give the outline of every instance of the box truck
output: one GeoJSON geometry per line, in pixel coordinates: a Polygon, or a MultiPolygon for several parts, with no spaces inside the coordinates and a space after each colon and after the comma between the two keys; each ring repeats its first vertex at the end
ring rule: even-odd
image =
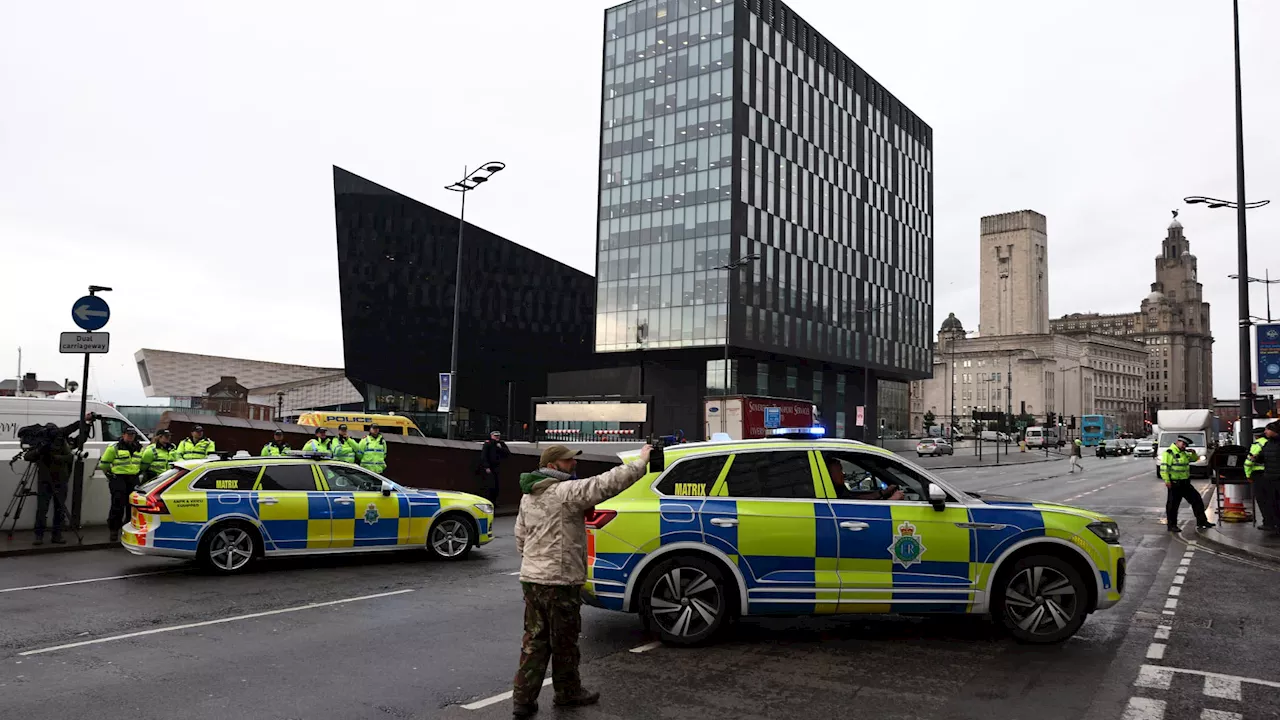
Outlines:
{"type": "Polygon", "coordinates": [[[1216,445],[1216,437],[1213,432],[1213,417],[1210,409],[1184,409],[1182,410],[1159,410],[1157,417],[1158,433],[1156,463],[1160,463],[1160,458],[1164,451],[1175,442],[1178,437],[1183,436],[1191,440],[1187,448],[1195,451],[1200,457],[1191,465],[1192,477],[1206,477],[1210,476],[1209,455],[1216,445]]]}
{"type": "Polygon", "coordinates": [[[774,428],[808,428],[813,426],[818,415],[814,404],[802,400],[761,396],[733,395],[704,399],[705,438],[709,439],[718,433],[724,433],[734,440],[762,438],[767,437],[774,428]]]}

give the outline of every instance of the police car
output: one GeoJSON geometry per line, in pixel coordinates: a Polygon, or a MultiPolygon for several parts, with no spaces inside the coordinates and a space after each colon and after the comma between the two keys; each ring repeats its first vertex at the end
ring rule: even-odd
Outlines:
{"type": "Polygon", "coordinates": [[[494,508],[485,498],[465,493],[408,488],[359,467],[330,459],[326,453],[297,453],[279,457],[250,457],[242,451],[238,457],[226,452],[215,459],[183,461],[130,494],[131,520],[121,531],[121,544],[133,554],[193,558],[220,574],[241,572],[262,556],[363,552],[418,548],[447,561],[464,559],[473,548],[491,541],[494,508]]]}
{"type": "Polygon", "coordinates": [[[651,463],[649,475],[588,514],[588,580],[583,592],[585,602],[602,608],[635,613],[668,644],[691,645],[707,641],[737,616],[845,613],[988,613],[1020,640],[1032,643],[1059,643],[1074,634],[1091,612],[1113,606],[1121,599],[1125,578],[1125,559],[1116,523],[1104,515],[1069,506],[965,493],[885,450],[849,440],[820,439],[818,429],[792,437],[679,445],[665,450],[665,463],[651,463]]]}

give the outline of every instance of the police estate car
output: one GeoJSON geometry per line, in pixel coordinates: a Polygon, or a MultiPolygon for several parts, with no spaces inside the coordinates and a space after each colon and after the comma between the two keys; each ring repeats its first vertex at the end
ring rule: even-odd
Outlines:
{"type": "Polygon", "coordinates": [[[131,518],[121,533],[121,544],[133,554],[194,558],[220,574],[240,572],[261,556],[358,552],[419,548],[446,560],[463,559],[474,547],[491,541],[494,509],[487,499],[466,493],[408,488],[357,466],[329,459],[325,454],[296,454],[280,457],[232,457],[182,462],[130,494],[131,518]]]}
{"type": "Polygon", "coordinates": [[[1106,516],[1074,507],[962,492],[885,450],[849,440],[825,440],[806,437],[686,444],[665,450],[665,466],[650,464],[650,474],[588,515],[588,579],[583,600],[598,607],[636,613],[669,644],[691,645],[706,641],[736,616],[838,613],[989,613],[1019,640],[1035,643],[1056,643],[1073,635],[1092,611],[1111,607],[1120,600],[1125,578],[1125,560],[1116,523],[1106,516]]]}

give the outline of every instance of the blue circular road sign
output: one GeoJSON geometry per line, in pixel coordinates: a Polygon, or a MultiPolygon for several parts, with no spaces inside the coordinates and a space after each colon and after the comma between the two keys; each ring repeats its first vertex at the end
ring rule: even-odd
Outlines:
{"type": "Polygon", "coordinates": [[[107,324],[110,314],[109,306],[105,300],[97,296],[83,296],[74,302],[72,310],[73,321],[77,326],[86,331],[97,331],[107,324]]]}

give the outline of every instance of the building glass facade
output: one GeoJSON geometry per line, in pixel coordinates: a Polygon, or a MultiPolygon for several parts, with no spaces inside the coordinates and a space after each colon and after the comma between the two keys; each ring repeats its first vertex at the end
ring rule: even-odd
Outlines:
{"type": "MultiPolygon", "coordinates": [[[[831,384],[819,373],[808,389],[816,398],[834,383],[843,391],[843,370],[859,367],[904,380],[929,375],[932,362],[932,129],[782,3],[765,0],[636,0],[605,12],[605,33],[595,350],[603,352],[730,345],[738,356],[745,350],[808,360],[835,371],[831,384]],[[753,254],[759,258],[731,271],[723,266],[753,254]]],[[[744,369],[733,362],[727,382],[723,360],[707,360],[707,386],[736,386],[744,369]]],[[[793,369],[786,373],[786,393],[798,392],[793,369]]]]}

